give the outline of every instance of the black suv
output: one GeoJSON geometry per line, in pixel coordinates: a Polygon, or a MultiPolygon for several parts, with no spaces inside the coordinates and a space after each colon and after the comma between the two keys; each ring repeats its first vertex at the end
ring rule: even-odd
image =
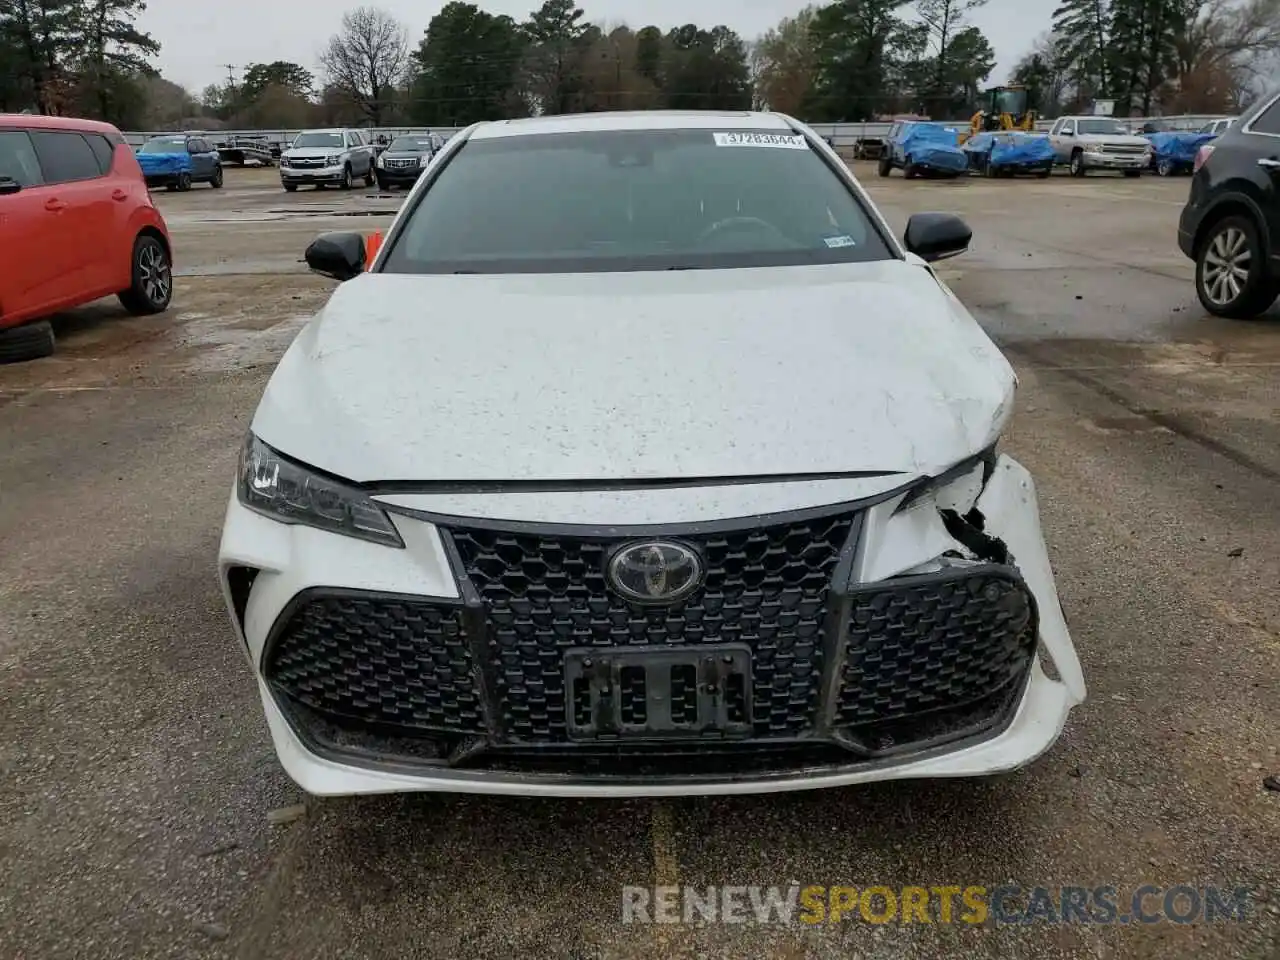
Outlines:
{"type": "Polygon", "coordinates": [[[1199,149],[1189,196],[1180,219],[1178,240],[1181,250],[1196,263],[1196,289],[1202,305],[1213,315],[1234,318],[1252,318],[1266,311],[1280,295],[1280,93],[1269,96],[1211,143],[1199,149]]]}

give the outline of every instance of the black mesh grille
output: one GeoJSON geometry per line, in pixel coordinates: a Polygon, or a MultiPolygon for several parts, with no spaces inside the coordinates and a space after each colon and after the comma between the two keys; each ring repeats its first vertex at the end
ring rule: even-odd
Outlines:
{"type": "Polygon", "coordinates": [[[618,538],[553,536],[456,528],[451,531],[467,575],[485,603],[503,729],[513,739],[531,742],[566,741],[563,651],[573,647],[743,642],[753,649],[753,729],[757,736],[792,735],[811,727],[816,717],[822,662],[822,629],[832,574],[854,518],[847,514],[731,532],[678,537],[699,550],[706,564],[705,587],[678,607],[638,608],[610,592],[605,581],[606,561],[621,542],[618,538]]]}
{"type": "Polygon", "coordinates": [[[306,599],[297,605],[270,648],[266,677],[279,692],[327,716],[401,728],[480,734],[485,730],[469,646],[463,631],[461,608],[423,600],[325,595],[306,599]]]}
{"type": "Polygon", "coordinates": [[[1002,568],[983,567],[980,571],[959,571],[947,576],[932,575],[903,578],[856,593],[853,600],[836,723],[849,726],[882,723],[983,699],[1022,675],[1034,654],[1036,627],[1033,601],[1023,584],[1002,568]]]}

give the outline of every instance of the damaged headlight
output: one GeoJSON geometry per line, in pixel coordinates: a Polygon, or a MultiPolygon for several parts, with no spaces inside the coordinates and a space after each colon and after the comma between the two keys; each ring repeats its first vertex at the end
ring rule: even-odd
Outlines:
{"type": "Polygon", "coordinates": [[[237,489],[239,501],[247,508],[280,522],[304,525],[385,545],[403,548],[403,541],[384,511],[372,500],[357,489],[318,473],[281,455],[249,433],[240,455],[237,489]]]}
{"type": "Polygon", "coordinates": [[[996,445],[992,446],[935,476],[921,480],[906,496],[899,505],[898,510],[905,510],[926,500],[930,501],[940,510],[950,510],[962,515],[968,513],[985,486],[994,470],[997,456],[996,445]]]}

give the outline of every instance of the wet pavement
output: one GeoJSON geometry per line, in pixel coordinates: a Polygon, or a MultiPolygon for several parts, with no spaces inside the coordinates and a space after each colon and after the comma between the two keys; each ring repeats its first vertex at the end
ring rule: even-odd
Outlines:
{"type": "Polygon", "coordinates": [[[621,803],[424,797],[324,800],[276,817],[304,799],[275,764],[247,668],[232,642],[212,566],[237,446],[275,359],[333,286],[298,263],[306,243],[321,230],[385,227],[399,199],[333,192],[284,194],[271,171],[230,170],[226,190],[157,195],[174,233],[180,276],[173,308],[164,316],[134,320],[107,301],[57,319],[58,353],[45,361],[0,368],[0,725],[8,734],[0,751],[0,957],[186,958],[481,957],[1160,957],[1280,957],[1280,795],[1262,784],[1280,771],[1280,389],[1280,313],[1248,324],[1207,318],[1173,237],[1186,179],[915,182],[876,179],[869,166],[858,171],[899,231],[913,210],[958,211],[976,230],[973,252],[939,266],[952,288],[1007,349],[1021,376],[1019,405],[1005,445],[1035,473],[1060,591],[1091,691],[1054,750],[1026,770],[995,780],[900,784],[776,797],[621,803]],[[995,886],[1248,886],[1255,893],[1245,922],[1019,926],[919,923],[624,925],[619,921],[622,885],[686,884],[995,886]]]}

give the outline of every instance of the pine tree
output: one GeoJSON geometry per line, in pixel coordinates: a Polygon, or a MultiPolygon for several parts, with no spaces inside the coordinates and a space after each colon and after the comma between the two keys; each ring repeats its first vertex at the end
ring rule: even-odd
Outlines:
{"type": "Polygon", "coordinates": [[[1077,88],[1077,96],[1081,99],[1106,97],[1110,86],[1109,55],[1111,47],[1111,6],[1108,0],[1062,0],[1053,17],[1052,27],[1054,34],[1061,38],[1059,67],[1069,73],[1077,88]]]}
{"type": "Polygon", "coordinates": [[[1111,69],[1117,106],[1126,113],[1137,106],[1144,115],[1149,115],[1155,93],[1175,67],[1177,38],[1182,24],[1181,5],[1177,0],[1112,0],[1110,49],[1111,69]]]}
{"type": "Polygon", "coordinates": [[[81,84],[87,96],[85,106],[93,109],[101,119],[118,120],[121,116],[121,104],[134,77],[155,74],[147,59],[159,52],[160,46],[150,35],[139,31],[134,21],[146,8],[145,0],[81,0],[79,23],[83,39],[80,74],[81,84]]]}

